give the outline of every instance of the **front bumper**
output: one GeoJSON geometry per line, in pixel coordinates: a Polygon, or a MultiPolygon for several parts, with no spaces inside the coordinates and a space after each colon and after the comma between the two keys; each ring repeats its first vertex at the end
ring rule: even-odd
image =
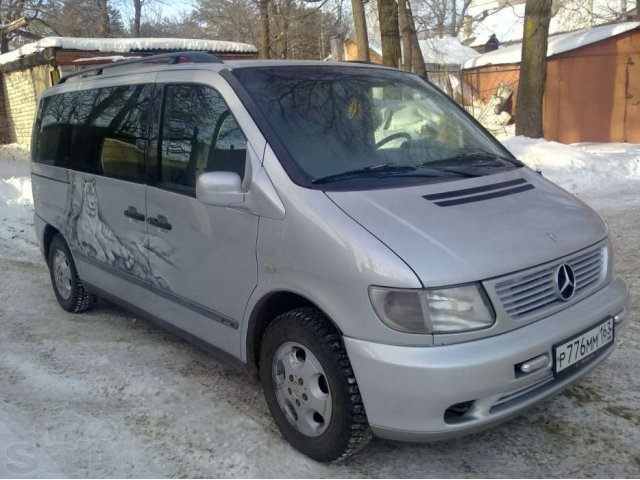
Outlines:
{"type": "Polygon", "coordinates": [[[599,291],[566,309],[533,323],[497,336],[446,346],[412,347],[382,344],[347,338],[343,339],[358,383],[369,422],[374,433],[383,438],[410,441],[428,441],[444,439],[472,433],[502,422],[516,415],[524,409],[560,391],[587,373],[604,360],[614,350],[614,345],[598,353],[596,358],[568,376],[560,378],[553,377],[551,361],[546,367],[527,374],[518,372],[517,365],[544,354],[552,359],[552,346],[567,339],[604,319],[616,316],[615,332],[617,336],[629,309],[628,289],[623,280],[618,277],[599,291]]]}

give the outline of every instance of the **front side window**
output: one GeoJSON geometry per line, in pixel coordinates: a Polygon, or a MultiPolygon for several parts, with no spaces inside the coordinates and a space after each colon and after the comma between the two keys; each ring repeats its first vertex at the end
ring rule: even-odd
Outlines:
{"type": "Polygon", "coordinates": [[[212,88],[199,85],[167,85],[165,94],[160,151],[161,164],[160,173],[160,184],[170,185],[194,189],[198,175],[210,171],[233,171],[244,177],[246,153],[246,139],[230,109],[219,93],[212,88]]]}
{"type": "Polygon", "coordinates": [[[302,171],[307,186],[327,189],[378,188],[430,182],[489,174],[522,166],[486,132],[455,106],[452,101],[416,76],[399,71],[374,68],[318,66],[292,66],[288,67],[259,67],[235,69],[233,73],[247,91],[275,132],[298,171],[302,171]]]}

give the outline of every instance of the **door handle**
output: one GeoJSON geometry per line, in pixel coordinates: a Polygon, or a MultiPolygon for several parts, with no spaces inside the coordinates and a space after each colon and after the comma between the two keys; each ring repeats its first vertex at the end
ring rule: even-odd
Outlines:
{"type": "Polygon", "coordinates": [[[129,206],[127,210],[124,211],[124,215],[135,220],[140,221],[144,221],[145,219],[145,215],[136,211],[138,210],[133,206],[129,206]]]}
{"type": "Polygon", "coordinates": [[[162,215],[158,215],[157,218],[149,217],[147,220],[149,224],[158,228],[164,229],[167,230],[172,230],[172,226],[168,221],[166,217],[162,215]]]}

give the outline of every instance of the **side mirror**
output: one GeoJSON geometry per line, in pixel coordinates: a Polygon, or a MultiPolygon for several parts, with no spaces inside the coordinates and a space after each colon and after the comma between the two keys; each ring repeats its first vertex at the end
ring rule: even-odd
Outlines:
{"type": "Polygon", "coordinates": [[[215,171],[201,174],[197,179],[196,186],[196,197],[200,202],[210,205],[226,207],[237,204],[243,203],[245,194],[242,190],[242,181],[240,177],[236,172],[222,171],[215,171]]]}

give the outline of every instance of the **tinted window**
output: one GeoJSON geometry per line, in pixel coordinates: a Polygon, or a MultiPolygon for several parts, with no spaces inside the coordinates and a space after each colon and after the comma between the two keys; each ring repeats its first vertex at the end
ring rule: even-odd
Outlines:
{"type": "Polygon", "coordinates": [[[39,163],[63,167],[67,167],[69,160],[70,132],[69,120],[73,111],[75,93],[66,93],[44,98],[42,102],[41,116],[39,122],[39,130],[37,134],[35,161],[39,163]]]}
{"type": "Polygon", "coordinates": [[[131,85],[79,91],[75,100],[76,107],[71,116],[71,136],[72,168],[83,171],[131,181],[142,182],[145,177],[145,146],[148,123],[148,115],[153,87],[149,85],[131,85]]]}
{"type": "Polygon", "coordinates": [[[161,167],[160,172],[160,182],[185,187],[194,188],[198,174],[209,171],[235,171],[243,178],[246,154],[246,139],[229,108],[218,92],[208,87],[192,85],[167,85],[166,90],[162,127],[162,136],[160,146],[161,167]]]}
{"type": "Polygon", "coordinates": [[[233,72],[255,102],[275,131],[295,168],[292,172],[302,171],[308,183],[321,184],[323,189],[338,184],[338,188],[400,185],[484,175],[517,167],[510,154],[484,130],[478,126],[448,98],[414,75],[399,71],[359,67],[303,66],[237,69],[233,72]]]}

